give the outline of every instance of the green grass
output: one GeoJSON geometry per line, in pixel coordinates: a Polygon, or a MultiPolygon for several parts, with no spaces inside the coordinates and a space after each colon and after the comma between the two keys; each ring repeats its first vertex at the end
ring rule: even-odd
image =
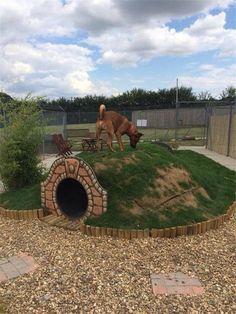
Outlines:
{"type": "MultiPolygon", "coordinates": [[[[80,156],[93,166],[98,162],[107,166],[107,169],[99,171],[97,175],[99,181],[108,192],[108,208],[107,212],[98,218],[88,219],[86,223],[97,226],[117,227],[126,228],[138,228],[167,227],[198,222],[217,215],[224,213],[230,204],[234,201],[235,181],[235,173],[207,158],[199,154],[189,151],[178,151],[174,154],[170,154],[164,149],[152,144],[140,144],[135,151],[127,146],[125,152],[99,152],[95,154],[83,153],[80,156]],[[203,187],[209,194],[211,198],[210,200],[204,197],[199,193],[197,197],[199,205],[197,208],[191,207],[186,207],[184,204],[175,209],[167,207],[161,210],[161,214],[168,218],[164,220],[160,219],[160,212],[147,208],[144,214],[140,215],[134,215],[129,211],[123,209],[132,207],[134,200],[137,201],[149,194],[148,189],[154,182],[156,175],[156,169],[170,166],[181,167],[187,169],[196,184],[203,187]],[[131,164],[125,164],[124,159],[135,155],[135,163],[131,164]]],[[[190,187],[182,182],[184,188],[190,187]]]]}
{"type": "Polygon", "coordinates": [[[12,191],[9,191],[2,194],[0,194],[0,206],[3,206],[4,208],[11,209],[20,209],[24,210],[40,208],[41,207],[40,190],[40,184],[35,184],[35,185],[12,191]]]}
{"type": "MultiPolygon", "coordinates": [[[[118,145],[113,146],[117,151],[113,153],[107,150],[94,153],[90,152],[84,152],[78,155],[95,169],[98,180],[101,184],[108,192],[108,208],[107,212],[97,218],[89,218],[86,223],[96,226],[102,226],[118,228],[161,228],[187,224],[202,221],[224,213],[229,206],[235,199],[235,191],[236,183],[235,172],[229,170],[204,156],[191,151],[177,151],[173,154],[169,153],[165,148],[149,143],[138,143],[136,151],[127,145],[124,152],[118,151],[118,145]],[[164,206],[160,209],[149,206],[143,210],[141,214],[137,215],[128,210],[133,207],[134,203],[139,203],[144,196],[159,198],[160,194],[155,190],[149,189],[155,187],[157,173],[156,169],[161,169],[171,167],[183,168],[187,170],[193,183],[186,182],[181,179],[177,180],[178,184],[184,189],[188,189],[197,185],[203,187],[207,192],[211,199],[206,198],[200,193],[196,192],[196,197],[198,201],[197,208],[179,204],[174,208],[168,205],[164,206]]],[[[0,195],[0,204],[7,208],[16,209],[31,209],[40,207],[40,186],[38,184],[31,187],[5,193],[0,195]]],[[[174,188],[166,192],[166,196],[170,196],[176,193],[174,188]]]]}

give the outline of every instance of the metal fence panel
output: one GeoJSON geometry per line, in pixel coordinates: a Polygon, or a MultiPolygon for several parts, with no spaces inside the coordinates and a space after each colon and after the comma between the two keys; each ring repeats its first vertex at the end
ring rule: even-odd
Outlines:
{"type": "MultiPolygon", "coordinates": [[[[235,158],[236,152],[236,112],[235,105],[231,106],[225,104],[221,106],[214,106],[211,102],[200,106],[181,107],[181,104],[174,109],[141,110],[133,111],[119,111],[120,114],[124,115],[131,121],[136,124],[144,135],[142,139],[146,141],[157,140],[167,141],[174,139],[186,140],[189,139],[202,139],[202,145],[207,137],[207,147],[220,153],[228,155],[235,158]]],[[[89,129],[90,132],[95,132],[95,126],[98,115],[98,112],[81,112],[45,111],[44,117],[47,127],[47,136],[45,137],[44,152],[47,153],[45,148],[51,146],[46,142],[50,134],[57,133],[61,133],[65,136],[68,129],[89,129]]]]}

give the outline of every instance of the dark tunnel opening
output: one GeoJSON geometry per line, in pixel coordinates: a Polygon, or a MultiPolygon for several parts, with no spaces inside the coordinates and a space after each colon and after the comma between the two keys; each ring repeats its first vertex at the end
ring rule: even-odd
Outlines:
{"type": "Polygon", "coordinates": [[[78,181],[72,178],[66,178],[59,183],[56,192],[56,200],[59,208],[65,216],[69,218],[74,219],[78,218],[84,215],[87,209],[88,203],[88,197],[86,192],[82,184],[78,181]]]}

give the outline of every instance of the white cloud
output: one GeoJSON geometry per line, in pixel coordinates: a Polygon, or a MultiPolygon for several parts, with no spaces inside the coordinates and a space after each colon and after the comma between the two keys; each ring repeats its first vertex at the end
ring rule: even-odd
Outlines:
{"type": "Polygon", "coordinates": [[[89,35],[96,35],[101,34],[107,31],[115,30],[128,30],[134,26],[142,25],[144,29],[151,26],[159,26],[174,19],[174,20],[184,18],[204,12],[205,14],[214,8],[227,8],[230,4],[235,2],[235,0],[174,0],[170,1],[160,0],[147,0],[143,1],[139,0],[130,0],[126,1],[122,0],[92,0],[88,1],[80,0],[69,0],[65,7],[66,11],[70,17],[72,24],[77,28],[82,29],[91,34],[89,35]]]}
{"type": "Polygon", "coordinates": [[[219,51],[219,56],[232,56],[236,55],[236,29],[224,29],[226,15],[223,11],[217,15],[208,15],[199,19],[189,27],[177,32],[175,29],[166,27],[152,27],[145,29],[141,27],[134,27],[128,32],[115,30],[101,34],[100,36],[90,36],[86,42],[100,47],[102,56],[99,61],[101,63],[111,63],[116,66],[136,65],[142,61],[146,61],[154,57],[170,55],[175,56],[183,56],[201,52],[215,50],[219,51]]]}
{"type": "Polygon", "coordinates": [[[216,97],[219,96],[220,92],[228,86],[236,86],[236,75],[235,77],[236,69],[236,63],[230,66],[224,67],[215,66],[211,64],[204,64],[200,66],[197,72],[190,75],[183,75],[179,76],[179,81],[181,85],[194,87],[192,88],[197,91],[202,91],[203,89],[208,90],[212,93],[212,95],[216,97]]]}
{"type": "Polygon", "coordinates": [[[85,72],[76,71],[68,73],[65,79],[72,88],[80,94],[90,94],[92,93],[94,89],[94,85],[89,79],[89,77],[87,73],[85,72]]]}
{"type": "Polygon", "coordinates": [[[58,36],[67,35],[75,31],[70,22],[67,22],[67,13],[63,6],[61,1],[55,0],[39,0],[35,1],[23,0],[19,1],[15,0],[6,1],[2,0],[0,3],[0,30],[1,28],[0,44],[4,44],[20,42],[31,37],[44,36],[58,36]]]}
{"type": "Polygon", "coordinates": [[[0,0],[0,81],[1,87],[16,95],[20,93],[24,94],[31,91],[37,94],[44,94],[51,97],[83,95],[87,93],[97,93],[110,94],[119,92],[108,82],[93,82],[89,74],[103,63],[109,63],[116,67],[125,66],[136,66],[153,58],[161,56],[183,56],[211,50],[215,50],[221,59],[235,55],[236,51],[236,29],[225,29],[226,16],[224,12],[214,15],[208,13],[214,8],[225,9],[236,0],[177,0],[173,1],[155,0],[138,1],[134,0],[93,0],[89,1],[79,0],[39,0],[35,1],[25,0],[12,0],[8,1],[0,0]],[[198,15],[202,15],[193,24],[180,31],[167,27],[166,23],[175,20],[198,15]],[[83,43],[91,45],[89,49],[81,46],[81,38],[85,38],[83,43]],[[72,38],[74,44],[68,44],[72,38]]]}
{"type": "Polygon", "coordinates": [[[65,94],[71,96],[80,93],[85,93],[87,88],[87,92],[90,92],[92,84],[89,80],[88,73],[94,69],[93,62],[90,55],[90,50],[76,45],[69,45],[44,43],[36,45],[26,44],[18,44],[6,45],[0,56],[0,64],[4,64],[2,71],[1,85],[13,93],[18,93],[19,85],[22,89],[22,93],[32,92],[38,94],[47,92],[48,96],[54,97],[65,94]]]}

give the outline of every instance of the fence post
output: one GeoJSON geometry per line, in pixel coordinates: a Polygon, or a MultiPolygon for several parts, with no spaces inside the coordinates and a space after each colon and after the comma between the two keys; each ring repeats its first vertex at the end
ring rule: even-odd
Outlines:
{"type": "Polygon", "coordinates": [[[231,103],[230,108],[229,121],[228,132],[228,136],[227,151],[227,155],[225,156],[229,156],[230,149],[231,139],[231,134],[232,122],[233,110],[233,106],[231,103]]]}
{"type": "Polygon", "coordinates": [[[209,134],[210,122],[212,114],[212,106],[210,103],[210,108],[207,104],[206,109],[206,116],[207,114],[206,119],[206,138],[205,147],[208,149],[212,150],[210,146],[210,148],[208,147],[209,141],[209,134]]]}
{"type": "Polygon", "coordinates": [[[179,117],[178,119],[179,113],[179,103],[180,102],[176,101],[175,120],[175,141],[177,141],[178,137],[178,121],[179,117]]]}
{"type": "Polygon", "coordinates": [[[65,110],[63,113],[63,137],[66,138],[66,133],[67,119],[67,113],[65,110]]]}

